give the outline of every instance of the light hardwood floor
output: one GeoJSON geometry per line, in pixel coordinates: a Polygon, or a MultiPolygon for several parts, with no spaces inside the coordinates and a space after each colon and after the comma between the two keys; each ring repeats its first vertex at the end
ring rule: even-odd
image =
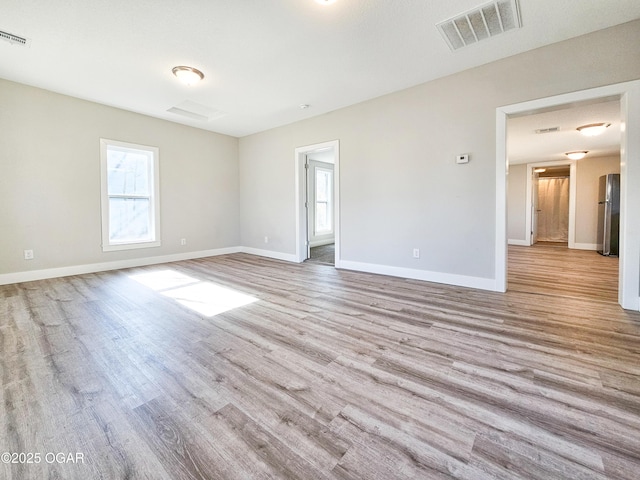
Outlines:
{"type": "Polygon", "coordinates": [[[338,479],[637,479],[640,468],[640,314],[623,311],[615,302],[615,286],[600,287],[603,273],[615,274],[616,261],[591,253],[510,247],[510,292],[502,294],[338,270],[322,265],[288,263],[240,254],[0,287],[0,373],[2,380],[0,420],[0,452],[40,453],[40,464],[0,464],[1,479],[245,479],[261,478],[338,479]],[[246,299],[219,287],[249,295],[258,301],[209,317],[198,312],[246,299]],[[57,463],[49,453],[82,453],[84,463],[57,463]]]}

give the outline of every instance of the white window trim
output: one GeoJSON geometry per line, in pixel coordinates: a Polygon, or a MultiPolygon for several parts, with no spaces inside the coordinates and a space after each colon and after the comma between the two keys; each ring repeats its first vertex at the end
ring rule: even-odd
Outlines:
{"type": "Polygon", "coordinates": [[[102,252],[144,248],[148,248],[161,246],[160,235],[159,174],[159,149],[156,147],[136,144],[101,138],[100,143],[101,177],[101,205],[102,227],[102,252]],[[153,158],[151,173],[152,190],[151,203],[151,227],[154,239],[150,241],[126,242],[111,242],[109,238],[109,220],[110,216],[109,207],[107,164],[107,150],[109,146],[113,146],[152,152],[153,158]]]}

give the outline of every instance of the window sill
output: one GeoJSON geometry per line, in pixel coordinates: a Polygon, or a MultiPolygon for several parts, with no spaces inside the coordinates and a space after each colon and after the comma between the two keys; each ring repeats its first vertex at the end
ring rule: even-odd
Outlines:
{"type": "Polygon", "coordinates": [[[116,251],[136,249],[157,247],[161,246],[161,241],[154,241],[152,242],[144,242],[128,243],[105,245],[102,246],[102,252],[116,251]]]}

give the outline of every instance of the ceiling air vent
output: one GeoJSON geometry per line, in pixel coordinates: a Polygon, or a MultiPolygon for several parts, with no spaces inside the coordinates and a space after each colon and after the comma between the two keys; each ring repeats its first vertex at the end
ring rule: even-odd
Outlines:
{"type": "Polygon", "coordinates": [[[447,43],[453,51],[493,37],[514,29],[521,27],[519,8],[517,0],[497,0],[458,15],[436,25],[447,43]]]}
{"type": "Polygon", "coordinates": [[[557,132],[560,130],[560,127],[551,127],[547,128],[537,129],[535,131],[536,134],[541,134],[557,132]]]}
{"type": "Polygon", "coordinates": [[[223,117],[227,115],[227,113],[207,106],[205,106],[189,100],[186,100],[181,103],[168,109],[167,112],[168,112],[187,117],[195,120],[206,121],[212,121],[223,117]]]}
{"type": "Polygon", "coordinates": [[[29,46],[30,40],[26,38],[15,35],[4,31],[0,31],[0,39],[10,43],[19,45],[24,46],[29,46]]]}

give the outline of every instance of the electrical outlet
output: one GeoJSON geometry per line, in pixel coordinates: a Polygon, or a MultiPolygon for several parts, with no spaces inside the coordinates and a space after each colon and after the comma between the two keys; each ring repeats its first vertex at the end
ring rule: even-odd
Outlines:
{"type": "Polygon", "coordinates": [[[182,238],[180,241],[180,244],[183,246],[187,244],[187,242],[186,238],[182,238]]]}
{"type": "Polygon", "coordinates": [[[267,243],[269,243],[269,237],[267,236],[264,237],[264,241],[265,245],[267,243]]]}
{"type": "Polygon", "coordinates": [[[413,251],[413,258],[420,258],[420,250],[418,248],[414,248],[413,251]]]}
{"type": "Polygon", "coordinates": [[[30,260],[34,258],[34,254],[33,250],[29,250],[31,249],[27,250],[24,250],[24,259],[26,260],[30,260]]]}
{"type": "Polygon", "coordinates": [[[464,164],[469,163],[469,154],[461,154],[456,156],[456,163],[459,164],[464,164]]]}

